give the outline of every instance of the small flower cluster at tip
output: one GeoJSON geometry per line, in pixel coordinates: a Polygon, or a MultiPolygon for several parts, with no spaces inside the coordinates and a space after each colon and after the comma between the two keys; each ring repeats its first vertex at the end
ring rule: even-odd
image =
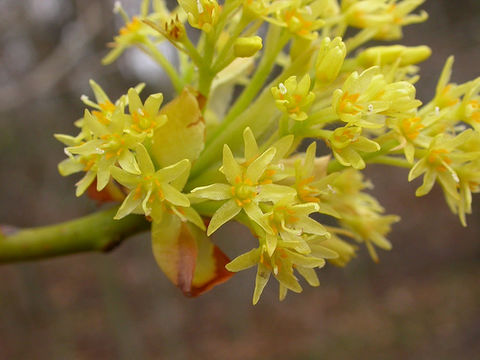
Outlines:
{"type": "Polygon", "coordinates": [[[112,48],[102,60],[103,65],[107,65],[113,63],[125,50],[132,46],[138,46],[142,47],[148,44],[157,44],[166,39],[181,42],[185,37],[185,29],[184,24],[187,19],[187,15],[180,5],[171,11],[169,11],[164,0],[143,0],[140,9],[140,13],[132,17],[127,14],[119,1],[115,2],[114,13],[120,14],[125,24],[119,30],[118,35],[114,36],[114,41],[107,45],[112,48]],[[151,5],[152,11],[149,10],[151,5]]]}
{"type": "Polygon", "coordinates": [[[189,198],[181,192],[184,186],[190,170],[190,161],[185,159],[164,168],[156,169],[148,150],[154,143],[154,135],[167,121],[167,116],[161,113],[160,108],[164,97],[161,93],[149,95],[144,104],[138,95],[144,84],[129,89],[127,93],[113,103],[100,86],[93,81],[89,81],[97,101],[93,101],[82,95],[82,101],[93,110],[85,110],[84,116],[75,123],[81,129],[77,137],[57,133],[56,138],[67,146],[64,150],[68,157],[59,164],[59,172],[64,176],[79,172],[85,172],[84,176],[76,185],[76,195],[79,196],[96,183],[96,191],[103,191],[108,185],[116,186],[114,180],[123,187],[121,192],[128,192],[114,219],[120,219],[131,213],[138,213],[159,221],[165,211],[173,212],[182,219],[191,221],[200,227],[204,227],[201,217],[190,206],[189,198]]]}
{"type": "Polygon", "coordinates": [[[266,150],[260,151],[252,131],[247,127],[244,132],[244,156],[240,159],[234,157],[228,145],[223,146],[223,163],[220,169],[226,181],[196,188],[191,191],[193,198],[223,202],[211,219],[207,231],[208,236],[225,223],[235,218],[249,226],[259,241],[259,247],[239,256],[226,266],[229,271],[239,271],[257,264],[257,276],[253,301],[257,302],[271,274],[280,282],[280,299],[284,298],[288,290],[300,293],[302,289],[294,273],[295,269],[311,286],[318,286],[319,282],[314,269],[323,267],[326,259],[335,264],[343,266],[355,255],[355,248],[338,236],[342,235],[366,244],[374,259],[378,259],[372,244],[385,249],[391,248],[384,236],[390,231],[390,224],[396,221],[396,217],[382,216],[383,210],[374,199],[361,191],[367,186],[357,172],[340,172],[329,175],[325,174],[328,158],[316,158],[316,142],[310,145],[304,156],[287,157],[291,151],[293,136],[289,135],[281,138],[266,150]],[[320,213],[340,219],[339,228],[328,228],[309,216],[315,213],[320,213]]]}

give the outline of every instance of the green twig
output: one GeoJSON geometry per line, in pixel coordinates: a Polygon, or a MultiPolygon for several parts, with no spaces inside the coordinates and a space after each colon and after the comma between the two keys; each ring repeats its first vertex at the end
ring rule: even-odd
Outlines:
{"type": "Polygon", "coordinates": [[[110,250],[117,246],[121,241],[130,236],[149,229],[150,225],[144,216],[131,215],[119,220],[112,219],[118,209],[114,208],[96,213],[77,219],[49,226],[20,230],[0,238],[0,263],[6,263],[24,261],[58,256],[82,252],[94,251],[105,252],[110,250]]]}
{"type": "Polygon", "coordinates": [[[385,156],[379,156],[374,158],[369,161],[369,163],[373,163],[387,165],[399,167],[411,169],[410,168],[414,165],[410,163],[405,159],[398,157],[387,156],[383,155],[385,156]]]}

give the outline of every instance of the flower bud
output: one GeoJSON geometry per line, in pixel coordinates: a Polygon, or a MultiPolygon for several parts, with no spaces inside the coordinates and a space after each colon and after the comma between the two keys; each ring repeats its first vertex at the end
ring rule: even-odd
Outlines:
{"type": "Polygon", "coordinates": [[[262,49],[263,45],[262,42],[262,38],[258,36],[252,36],[248,37],[241,37],[236,40],[233,47],[234,51],[234,55],[237,57],[242,57],[246,58],[255,55],[258,51],[262,49]]]}
{"type": "Polygon", "coordinates": [[[359,65],[366,67],[377,65],[386,65],[395,63],[400,58],[400,66],[413,65],[423,61],[429,57],[431,53],[430,47],[426,46],[407,47],[400,45],[394,45],[392,46],[384,46],[372,47],[364,51],[358,55],[357,60],[359,65]]]}
{"type": "Polygon", "coordinates": [[[323,39],[316,61],[315,72],[317,81],[322,85],[327,85],[334,81],[338,75],[343,64],[346,54],[346,47],[340,37],[336,37],[333,41],[327,37],[323,39]]]}

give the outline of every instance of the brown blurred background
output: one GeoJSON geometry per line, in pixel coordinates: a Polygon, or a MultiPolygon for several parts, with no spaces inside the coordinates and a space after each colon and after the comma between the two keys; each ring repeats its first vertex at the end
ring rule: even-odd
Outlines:
{"type": "MultiPolygon", "coordinates": [[[[374,191],[389,212],[402,216],[403,221],[395,226],[390,238],[394,245],[392,252],[382,252],[380,264],[372,264],[364,250],[345,270],[329,266],[320,273],[322,285],[318,288],[305,287],[303,295],[289,295],[283,303],[277,301],[277,287],[272,280],[258,306],[251,305],[255,271],[242,272],[223,285],[197,299],[187,299],[170,284],[154,263],[148,235],[133,237],[109,255],[85,254],[31,263],[0,266],[0,359],[368,359],[478,359],[480,348],[480,197],[476,197],[474,215],[468,217],[469,227],[464,229],[449,211],[438,189],[425,198],[416,199],[413,192],[418,183],[408,184],[405,171],[372,166],[367,172],[376,187],[374,191]]],[[[1,0],[0,10],[0,222],[26,227],[62,221],[95,211],[96,207],[89,199],[74,197],[75,176],[61,179],[55,166],[64,156],[61,144],[53,139],[52,133],[74,133],[72,122],[82,114],[81,94],[90,94],[88,79],[95,78],[114,99],[139,81],[148,81],[146,92],[163,91],[168,99],[172,92],[162,73],[138,52],[130,52],[114,65],[103,67],[100,60],[120,23],[112,14],[113,1],[75,0],[1,0]]],[[[430,99],[438,75],[448,54],[456,54],[453,81],[462,82],[480,75],[480,3],[476,0],[429,0],[424,7],[431,16],[427,23],[407,28],[403,43],[410,45],[429,44],[435,54],[422,65],[422,79],[418,85],[418,97],[424,101],[430,99]]],[[[233,226],[217,234],[218,242],[231,258],[254,244],[243,229],[233,226]]],[[[139,0],[122,1],[131,14],[137,13],[139,0]]]]}

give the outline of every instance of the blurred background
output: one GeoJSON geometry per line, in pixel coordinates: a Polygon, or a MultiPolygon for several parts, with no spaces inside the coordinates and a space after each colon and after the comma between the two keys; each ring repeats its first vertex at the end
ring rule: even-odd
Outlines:
{"type": "MultiPolygon", "coordinates": [[[[0,359],[369,359],[477,359],[480,351],[480,197],[476,196],[474,214],[468,218],[469,228],[462,228],[457,218],[450,213],[438,189],[425,198],[416,199],[413,192],[419,183],[408,184],[406,171],[370,166],[366,173],[375,185],[374,193],[390,213],[401,215],[403,221],[395,225],[390,238],[394,246],[392,252],[382,252],[380,264],[372,264],[365,251],[344,270],[329,266],[319,273],[322,284],[319,288],[306,287],[302,295],[290,295],[281,304],[277,299],[277,287],[272,280],[258,306],[252,307],[251,302],[255,270],[242,272],[223,285],[197,299],[186,299],[157,268],[152,255],[148,235],[133,237],[109,254],[84,254],[30,263],[0,266],[0,359]]],[[[138,52],[130,51],[116,64],[104,68],[100,63],[108,43],[122,24],[112,14],[113,0],[0,0],[0,223],[27,227],[63,221],[95,211],[97,206],[86,198],[74,198],[74,184],[78,177],[60,178],[56,166],[64,157],[62,145],[53,139],[52,133],[74,133],[72,122],[84,112],[80,94],[90,94],[88,79],[93,77],[114,99],[139,81],[148,81],[146,92],[164,92],[168,101],[172,90],[161,72],[138,52]]],[[[448,55],[455,54],[453,81],[463,82],[480,75],[480,4],[478,0],[430,0],[422,7],[430,13],[429,22],[405,28],[404,45],[429,44],[434,55],[422,65],[417,97],[430,100],[438,76],[448,55]]],[[[220,231],[215,239],[231,258],[253,245],[243,228],[234,226],[220,231]]],[[[130,14],[137,14],[140,0],[124,0],[123,4],[130,14]]]]}

